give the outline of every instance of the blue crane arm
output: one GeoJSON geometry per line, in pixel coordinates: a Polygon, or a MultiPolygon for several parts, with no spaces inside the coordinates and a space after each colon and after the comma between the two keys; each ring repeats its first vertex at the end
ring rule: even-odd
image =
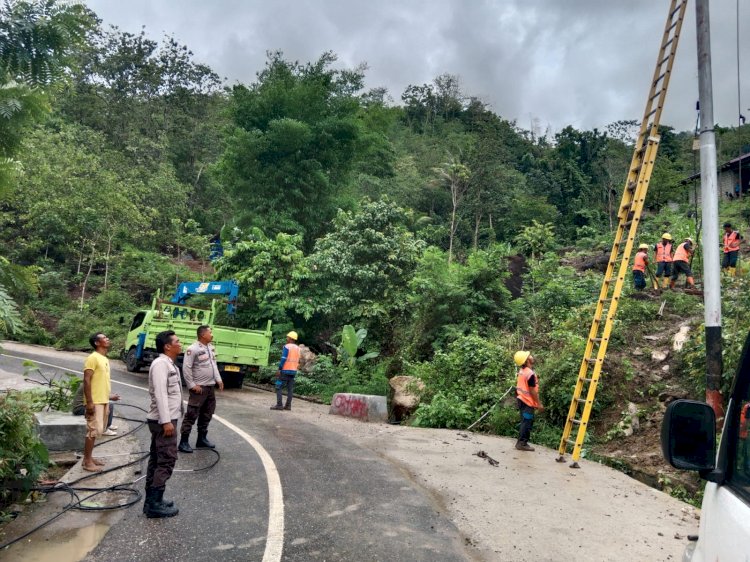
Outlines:
{"type": "Polygon", "coordinates": [[[206,295],[226,295],[228,303],[227,306],[227,312],[231,315],[235,314],[239,288],[239,286],[236,281],[213,281],[209,282],[184,282],[179,285],[174,295],[171,299],[171,303],[184,304],[190,296],[197,294],[206,295]]]}

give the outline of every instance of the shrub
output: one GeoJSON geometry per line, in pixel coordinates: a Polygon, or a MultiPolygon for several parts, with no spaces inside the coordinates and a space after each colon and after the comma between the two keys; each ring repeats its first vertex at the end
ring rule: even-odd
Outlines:
{"type": "Polygon", "coordinates": [[[0,508],[13,501],[22,493],[27,492],[48,464],[48,451],[35,434],[33,413],[28,401],[22,393],[9,393],[4,396],[0,395],[0,484],[0,508]]]}

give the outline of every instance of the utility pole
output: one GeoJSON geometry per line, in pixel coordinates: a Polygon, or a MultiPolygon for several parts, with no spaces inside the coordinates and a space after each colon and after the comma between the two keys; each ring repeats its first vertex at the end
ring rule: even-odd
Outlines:
{"type": "Polygon", "coordinates": [[[717,420],[723,418],[723,401],[720,389],[722,370],[721,293],[719,258],[718,188],[713,108],[709,8],[709,0],[696,0],[697,47],[700,109],[700,151],[703,248],[705,327],[706,355],[706,401],[714,410],[717,420]]]}

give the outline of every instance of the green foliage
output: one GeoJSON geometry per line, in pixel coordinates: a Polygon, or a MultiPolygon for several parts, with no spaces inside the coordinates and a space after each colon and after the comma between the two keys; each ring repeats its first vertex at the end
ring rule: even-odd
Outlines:
{"type": "Polygon", "coordinates": [[[532,224],[523,228],[515,240],[516,243],[523,252],[535,259],[543,255],[553,248],[555,240],[554,225],[550,223],[540,224],[536,219],[532,219],[532,224]]]}
{"type": "Polygon", "coordinates": [[[60,375],[56,373],[49,374],[44,372],[32,361],[26,361],[24,365],[24,378],[41,384],[44,391],[28,393],[27,398],[31,406],[35,411],[50,410],[65,412],[70,412],[73,398],[78,388],[83,383],[82,379],[73,374],[67,373],[60,375]]]}
{"type": "Polygon", "coordinates": [[[527,312],[526,319],[534,331],[546,331],[580,313],[582,323],[585,316],[590,320],[593,310],[579,311],[580,307],[593,303],[598,295],[601,279],[593,274],[579,274],[571,267],[561,265],[556,257],[548,256],[542,260],[531,263],[530,271],[525,277],[522,305],[527,312]]]}
{"type": "Polygon", "coordinates": [[[406,355],[418,359],[430,357],[435,349],[440,349],[457,336],[475,331],[481,334],[488,334],[497,327],[511,326],[515,318],[516,311],[504,282],[508,275],[507,268],[506,249],[501,246],[493,246],[487,250],[479,250],[470,254],[466,264],[454,263],[446,264],[446,256],[441,250],[431,247],[426,250],[409,284],[409,314],[401,330],[402,334],[399,338],[406,355]]]}
{"type": "Polygon", "coordinates": [[[363,328],[355,331],[354,327],[346,324],[342,330],[342,342],[340,350],[340,354],[348,367],[352,367],[358,362],[370,360],[379,356],[379,352],[369,352],[359,356],[357,354],[358,350],[361,346],[367,336],[367,330],[363,328]]]}
{"type": "Polygon", "coordinates": [[[476,334],[470,334],[465,336],[460,336],[448,344],[445,351],[437,351],[431,361],[412,365],[410,370],[425,383],[426,389],[414,418],[415,424],[425,426],[434,422],[442,424],[436,427],[466,427],[478,418],[495,403],[507,386],[515,383],[510,350],[498,342],[485,339],[476,334]]]}
{"type": "Polygon", "coordinates": [[[21,168],[15,159],[27,127],[35,121],[39,120],[48,109],[46,89],[63,80],[71,62],[71,54],[83,44],[86,33],[93,25],[92,13],[81,5],[49,1],[34,0],[30,1],[8,0],[0,7],[0,109],[0,194],[5,190],[21,168]]]}
{"type": "Polygon", "coordinates": [[[231,93],[233,125],[219,169],[225,182],[241,201],[246,223],[260,228],[271,235],[281,232],[303,234],[307,248],[323,233],[324,227],[333,217],[337,206],[335,200],[346,185],[361,148],[362,126],[356,117],[360,102],[354,95],[362,86],[363,77],[362,70],[332,70],[337,57],[332,53],[326,53],[313,63],[304,65],[284,60],[282,52],[270,53],[266,68],[259,73],[257,82],[250,87],[236,85],[231,93]]]}
{"type": "Polygon", "coordinates": [[[35,434],[33,412],[28,400],[20,393],[10,392],[4,395],[0,395],[0,479],[4,484],[0,489],[0,507],[14,500],[14,491],[10,484],[17,484],[22,492],[27,492],[48,464],[48,453],[46,448],[35,434]]]}
{"type": "Polygon", "coordinates": [[[335,393],[353,393],[377,395],[385,396],[389,388],[384,363],[364,362],[357,362],[352,365],[348,363],[334,363],[329,356],[322,355],[317,358],[316,364],[310,374],[297,374],[295,385],[295,391],[301,394],[315,396],[326,402],[330,402],[335,393]]]}
{"type": "Polygon", "coordinates": [[[269,319],[273,321],[274,330],[281,335],[294,327],[289,315],[294,310],[310,317],[313,306],[309,301],[298,297],[302,282],[309,276],[309,270],[303,259],[301,235],[278,234],[273,238],[269,238],[255,228],[245,239],[228,246],[223,257],[215,263],[217,275],[221,278],[237,280],[240,287],[239,309],[237,315],[238,324],[246,326],[259,326],[269,319]]]}
{"type": "Polygon", "coordinates": [[[317,242],[314,251],[305,261],[311,275],[303,297],[313,304],[316,313],[326,317],[326,329],[350,323],[364,326],[380,341],[392,318],[399,316],[405,309],[404,289],[416,266],[424,244],[403,226],[407,219],[406,212],[388,200],[384,199],[377,202],[364,201],[359,212],[340,211],[333,224],[333,230],[317,242]]]}

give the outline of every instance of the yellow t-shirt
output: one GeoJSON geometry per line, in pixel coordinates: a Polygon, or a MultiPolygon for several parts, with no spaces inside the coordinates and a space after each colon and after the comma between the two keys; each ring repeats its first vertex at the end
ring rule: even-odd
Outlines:
{"type": "MultiPolygon", "coordinates": [[[[107,404],[111,393],[110,370],[109,361],[107,357],[95,351],[86,360],[84,366],[84,370],[92,370],[93,374],[91,380],[91,393],[93,404],[107,404]]],[[[84,392],[84,403],[86,403],[85,394],[84,392]]]]}

